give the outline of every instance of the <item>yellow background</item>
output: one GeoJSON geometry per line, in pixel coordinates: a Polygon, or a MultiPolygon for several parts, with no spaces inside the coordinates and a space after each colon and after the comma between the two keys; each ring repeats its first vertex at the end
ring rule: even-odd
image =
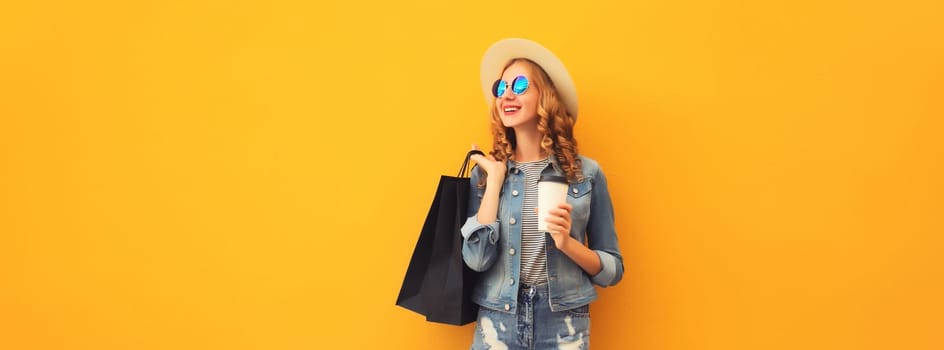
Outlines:
{"type": "Polygon", "coordinates": [[[599,161],[609,177],[626,271],[622,284],[603,290],[593,309],[592,343],[599,349],[944,349],[944,257],[944,165],[944,8],[939,1],[637,1],[608,3],[501,1],[457,2],[427,0],[398,2],[218,1],[23,1],[0,4],[0,349],[295,349],[356,348],[467,349],[473,328],[435,325],[393,304],[439,175],[453,173],[471,142],[490,147],[484,102],[478,84],[478,62],[485,48],[500,37],[523,36],[542,42],[565,60],[578,86],[582,110],[576,131],[581,151],[599,161]]]}

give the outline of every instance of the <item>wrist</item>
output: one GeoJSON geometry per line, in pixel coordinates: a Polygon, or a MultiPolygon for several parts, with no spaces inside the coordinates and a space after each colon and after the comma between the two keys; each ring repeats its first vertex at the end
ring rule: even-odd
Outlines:
{"type": "Polygon", "coordinates": [[[567,252],[566,251],[570,246],[570,244],[573,239],[570,235],[564,235],[561,239],[555,240],[555,245],[557,249],[563,252],[567,252]]]}

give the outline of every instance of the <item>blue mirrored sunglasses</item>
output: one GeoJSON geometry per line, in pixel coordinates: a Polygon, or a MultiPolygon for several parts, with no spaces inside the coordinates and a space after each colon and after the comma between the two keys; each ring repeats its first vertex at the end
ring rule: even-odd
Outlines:
{"type": "MultiPolygon", "coordinates": [[[[521,75],[515,78],[511,84],[512,88],[512,92],[516,95],[520,95],[526,92],[529,86],[529,81],[525,76],[521,75]]],[[[500,79],[495,81],[493,85],[492,91],[494,96],[498,98],[502,97],[505,93],[508,87],[508,83],[505,81],[500,79]]]]}

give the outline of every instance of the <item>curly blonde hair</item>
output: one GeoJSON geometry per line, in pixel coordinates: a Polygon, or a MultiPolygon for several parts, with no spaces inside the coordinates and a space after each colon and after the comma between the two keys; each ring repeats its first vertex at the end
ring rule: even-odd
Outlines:
{"type": "MultiPolygon", "coordinates": [[[[502,71],[514,64],[520,62],[526,65],[531,72],[532,84],[540,93],[537,111],[539,119],[537,129],[543,136],[540,145],[541,149],[548,154],[553,154],[561,168],[570,182],[582,181],[581,162],[578,157],[577,142],[573,135],[575,118],[569,114],[553,83],[547,74],[539,65],[532,61],[524,58],[515,58],[506,63],[502,71]]],[[[503,125],[498,109],[499,98],[493,100],[491,111],[491,128],[493,136],[493,150],[489,153],[498,161],[505,161],[513,158],[516,141],[514,129],[503,125]]]]}

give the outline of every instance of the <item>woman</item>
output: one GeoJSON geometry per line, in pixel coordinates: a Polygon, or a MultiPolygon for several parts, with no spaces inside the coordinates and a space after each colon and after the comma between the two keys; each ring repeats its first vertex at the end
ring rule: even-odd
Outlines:
{"type": "Polygon", "coordinates": [[[482,272],[471,299],[480,306],[472,349],[584,349],[589,347],[589,303],[597,298],[594,285],[611,286],[622,280],[623,266],[614,225],[613,210],[604,175],[595,161],[578,154],[573,129],[577,114],[577,96],[570,75],[557,57],[541,45],[526,39],[504,39],[492,45],[483,58],[481,70],[482,85],[491,108],[491,127],[494,139],[493,148],[488,157],[476,155],[472,158],[477,164],[471,175],[472,194],[469,205],[469,216],[462,228],[464,261],[471,269],[482,272]],[[549,210],[546,233],[537,231],[537,180],[546,175],[565,176],[568,182],[567,201],[549,210]]]}

